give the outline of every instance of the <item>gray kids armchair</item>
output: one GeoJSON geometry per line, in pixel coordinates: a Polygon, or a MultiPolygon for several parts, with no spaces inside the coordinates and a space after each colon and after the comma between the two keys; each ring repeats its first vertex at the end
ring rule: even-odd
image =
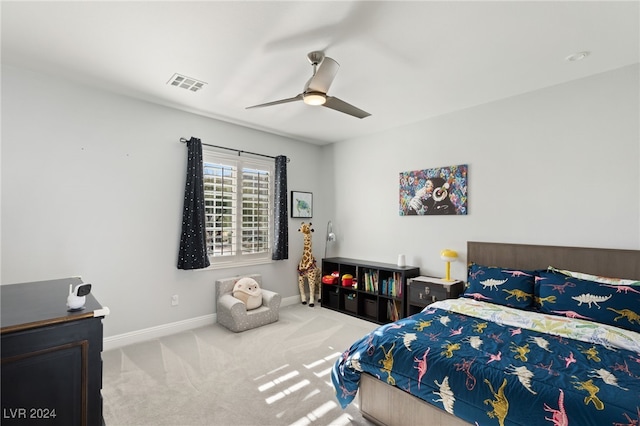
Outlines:
{"type": "Polygon", "coordinates": [[[261,288],[262,305],[254,309],[248,309],[244,302],[238,298],[234,297],[234,285],[242,278],[246,277],[255,280],[260,287],[262,287],[262,278],[260,274],[252,274],[254,275],[239,276],[216,280],[216,296],[217,322],[234,332],[240,332],[278,321],[279,317],[279,309],[281,301],[281,296],[277,293],[261,288]]]}

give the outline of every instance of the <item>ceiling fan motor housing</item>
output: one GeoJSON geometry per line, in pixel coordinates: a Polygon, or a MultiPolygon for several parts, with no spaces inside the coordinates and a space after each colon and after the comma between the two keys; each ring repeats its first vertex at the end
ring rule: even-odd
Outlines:
{"type": "Polygon", "coordinates": [[[309,53],[308,53],[307,57],[311,64],[315,66],[321,63],[325,56],[323,52],[321,51],[314,51],[309,53]]]}

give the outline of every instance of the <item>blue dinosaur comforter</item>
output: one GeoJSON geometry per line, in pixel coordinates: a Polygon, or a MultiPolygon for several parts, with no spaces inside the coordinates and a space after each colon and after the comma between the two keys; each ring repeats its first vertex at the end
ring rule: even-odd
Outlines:
{"type": "Polygon", "coordinates": [[[338,400],[344,408],[355,398],[362,371],[416,396],[469,422],[481,425],[538,425],[615,426],[640,424],[640,334],[588,321],[526,311],[468,299],[461,298],[436,302],[420,313],[380,327],[353,344],[336,362],[332,371],[332,379],[338,400]]]}

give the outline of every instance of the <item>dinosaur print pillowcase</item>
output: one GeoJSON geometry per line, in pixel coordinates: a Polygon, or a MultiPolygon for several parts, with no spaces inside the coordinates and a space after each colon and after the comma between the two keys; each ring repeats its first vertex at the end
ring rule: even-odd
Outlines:
{"type": "Polygon", "coordinates": [[[473,263],[469,265],[468,276],[468,285],[463,295],[465,297],[484,301],[521,309],[531,308],[534,303],[534,280],[536,271],[516,270],[480,265],[473,263]]]}
{"type": "Polygon", "coordinates": [[[551,272],[539,272],[539,277],[536,281],[537,292],[536,303],[541,312],[565,316],[571,318],[578,318],[615,326],[640,333],[640,287],[599,283],[592,281],[575,278],[551,272]]]}

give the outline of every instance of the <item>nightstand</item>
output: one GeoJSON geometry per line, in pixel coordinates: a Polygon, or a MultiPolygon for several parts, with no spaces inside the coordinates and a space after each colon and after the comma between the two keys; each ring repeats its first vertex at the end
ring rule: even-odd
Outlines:
{"type": "Polygon", "coordinates": [[[464,290],[464,283],[458,280],[450,281],[438,278],[423,276],[419,276],[414,278],[409,279],[407,284],[408,292],[407,296],[408,300],[407,305],[407,316],[415,314],[423,310],[428,305],[436,301],[441,300],[460,297],[464,290]]]}

